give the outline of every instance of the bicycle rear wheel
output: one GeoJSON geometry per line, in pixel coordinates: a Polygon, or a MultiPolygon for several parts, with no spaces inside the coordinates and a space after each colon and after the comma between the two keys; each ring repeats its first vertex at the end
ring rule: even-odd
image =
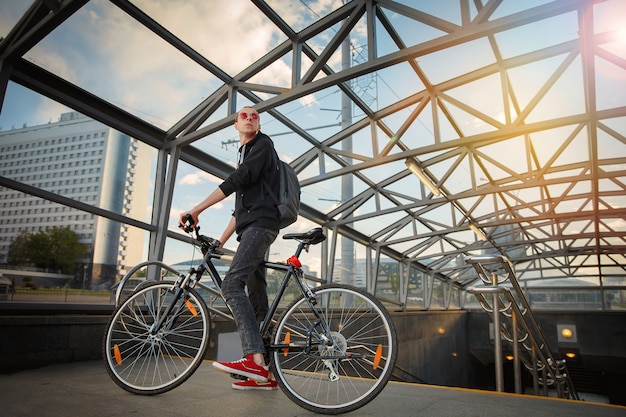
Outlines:
{"type": "Polygon", "coordinates": [[[108,374],[120,387],[135,394],[150,395],[159,394],[177,387],[189,378],[202,362],[209,342],[210,318],[205,302],[194,289],[186,289],[177,300],[172,291],[173,283],[155,282],[143,286],[122,303],[109,320],[103,341],[103,357],[108,374]],[[170,306],[173,307],[168,315],[164,317],[170,306]],[[156,330],[157,325],[162,318],[162,325],[156,330]]]}
{"type": "Polygon", "coordinates": [[[397,355],[397,335],[392,319],[383,305],[371,295],[355,287],[335,284],[330,284],[313,289],[316,301],[315,307],[321,316],[323,323],[317,320],[305,298],[300,298],[289,305],[279,320],[273,339],[276,348],[273,352],[274,365],[278,384],[289,398],[305,409],[324,414],[337,414],[352,411],[361,407],[375,398],[386,385],[392,374],[397,355]],[[331,340],[328,339],[324,323],[329,326],[331,340]]]}

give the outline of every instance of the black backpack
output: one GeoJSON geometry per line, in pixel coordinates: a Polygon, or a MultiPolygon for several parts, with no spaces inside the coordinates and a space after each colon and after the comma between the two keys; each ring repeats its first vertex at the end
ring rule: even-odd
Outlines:
{"type": "Polygon", "coordinates": [[[263,183],[268,190],[278,207],[280,218],[280,227],[281,229],[294,223],[297,219],[300,207],[300,185],[295,170],[287,163],[279,159],[278,160],[277,168],[279,177],[279,193],[277,197],[268,184],[265,178],[263,178],[263,183]]]}

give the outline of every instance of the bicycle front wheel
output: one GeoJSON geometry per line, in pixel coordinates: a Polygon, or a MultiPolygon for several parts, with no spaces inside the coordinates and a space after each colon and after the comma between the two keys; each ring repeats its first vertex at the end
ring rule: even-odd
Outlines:
{"type": "Polygon", "coordinates": [[[275,348],[273,358],[278,384],[288,397],[303,408],[317,413],[336,414],[352,411],[361,407],[376,397],[385,386],[392,375],[397,355],[397,334],[391,318],[385,307],[373,296],[355,287],[335,284],[330,284],[313,289],[318,315],[314,314],[305,298],[300,298],[289,305],[279,320],[273,339],[275,348]]]}
{"type": "Polygon", "coordinates": [[[193,289],[186,289],[177,298],[172,291],[173,283],[155,282],[142,287],[129,297],[113,314],[107,326],[103,342],[103,357],[108,374],[123,389],[136,394],[150,395],[163,393],[177,387],[189,378],[202,362],[209,342],[210,318],[206,304],[199,294],[193,289]]]}

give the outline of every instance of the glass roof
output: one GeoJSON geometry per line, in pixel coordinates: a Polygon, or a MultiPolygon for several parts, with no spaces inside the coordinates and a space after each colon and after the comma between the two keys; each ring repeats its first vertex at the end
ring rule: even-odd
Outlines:
{"type": "MultiPolygon", "coordinates": [[[[0,118],[0,127],[45,123],[65,105],[97,119],[110,114],[106,122],[125,132],[145,131],[137,139],[171,150],[180,150],[182,160],[219,178],[221,174],[215,163],[232,161],[237,138],[232,126],[232,111],[245,105],[255,105],[262,114],[262,130],[273,138],[280,156],[296,168],[302,185],[303,218],[323,225],[387,256],[448,278],[460,288],[472,284],[477,278],[460,257],[471,254],[500,254],[510,257],[521,280],[576,278],[597,284],[626,275],[626,32],[623,25],[626,3],[620,0],[534,1],[504,0],[500,2],[447,1],[236,0],[188,1],[120,0],[64,1],[53,11],[49,2],[35,1],[28,10],[22,0],[8,0],[0,4],[0,55],[7,88],[0,118]],[[56,75],[54,86],[37,84],[47,72],[56,75]],[[421,180],[408,169],[411,164],[427,178],[421,180]]],[[[185,184],[172,184],[178,196],[186,193],[185,184]]]]}

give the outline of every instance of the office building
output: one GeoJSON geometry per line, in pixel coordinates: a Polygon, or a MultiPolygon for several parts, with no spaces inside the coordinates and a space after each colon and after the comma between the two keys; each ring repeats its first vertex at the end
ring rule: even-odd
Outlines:
{"type": "MultiPolygon", "coordinates": [[[[146,145],[99,122],[75,112],[61,114],[58,122],[0,132],[0,175],[13,180],[74,200],[143,221],[147,220],[151,153],[146,145]]],[[[77,279],[86,279],[88,286],[109,285],[122,274],[127,267],[143,260],[144,232],[114,221],[85,212],[69,204],[62,204],[0,186],[0,263],[5,265],[10,244],[21,233],[37,233],[55,226],[68,227],[79,236],[79,242],[89,246],[88,256],[76,272],[77,279]]]]}

